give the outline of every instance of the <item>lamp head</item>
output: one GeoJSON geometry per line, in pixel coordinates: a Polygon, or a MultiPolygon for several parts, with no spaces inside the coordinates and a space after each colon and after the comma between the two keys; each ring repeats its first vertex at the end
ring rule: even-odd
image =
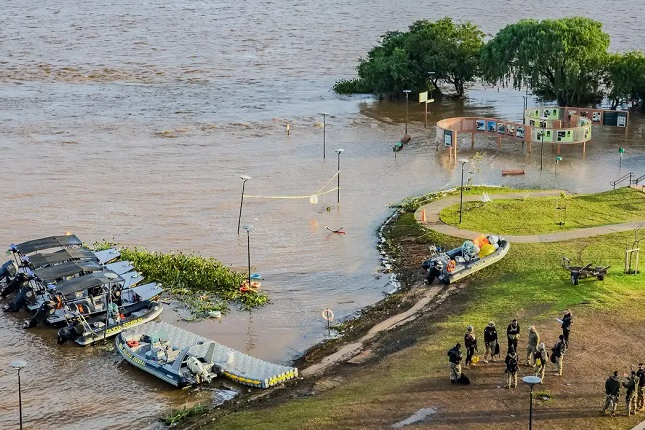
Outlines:
{"type": "Polygon", "coordinates": [[[462,164],[462,166],[468,163],[470,161],[467,159],[461,159],[457,160],[462,164]]]}
{"type": "Polygon", "coordinates": [[[437,72],[431,71],[427,72],[428,75],[433,75],[437,72]]]}
{"type": "Polygon", "coordinates": [[[548,119],[548,117],[544,116],[540,117],[540,120],[543,121],[547,121],[548,119]]]}
{"type": "Polygon", "coordinates": [[[338,148],[340,149],[336,149],[335,153],[336,152],[339,154],[345,151],[344,150],[344,149],[338,148]]]}
{"type": "Polygon", "coordinates": [[[407,94],[411,93],[411,90],[403,90],[403,92],[407,94]]]}
{"type": "Polygon", "coordinates": [[[12,362],[11,360],[10,366],[15,369],[20,369],[24,368],[27,364],[27,362],[23,360],[13,360],[12,362]]]}
{"type": "Polygon", "coordinates": [[[252,226],[254,225],[248,224],[246,224],[241,227],[246,230],[248,232],[255,227],[252,226]]]}
{"type": "Polygon", "coordinates": [[[320,115],[327,116],[331,114],[328,113],[320,113],[320,115]]]}
{"type": "Polygon", "coordinates": [[[250,176],[246,175],[241,175],[240,178],[244,181],[250,180],[251,178],[250,176]]]}
{"type": "Polygon", "coordinates": [[[112,272],[106,272],[102,275],[109,279],[113,280],[119,277],[118,276],[116,273],[112,272]]]}

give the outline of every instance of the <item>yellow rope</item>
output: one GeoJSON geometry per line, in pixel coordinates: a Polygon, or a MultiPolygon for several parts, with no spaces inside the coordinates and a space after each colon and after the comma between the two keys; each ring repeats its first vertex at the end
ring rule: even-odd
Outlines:
{"type": "MultiPolygon", "coordinates": [[[[301,196],[269,196],[247,195],[245,193],[244,197],[249,198],[277,199],[310,199],[312,195],[301,196]]],[[[315,193],[313,195],[321,195],[329,193],[339,189],[339,187],[335,187],[329,190],[323,192],[322,190],[329,185],[329,184],[335,177],[339,175],[340,171],[337,171],[335,175],[331,177],[323,187],[322,187],[315,193]]]]}

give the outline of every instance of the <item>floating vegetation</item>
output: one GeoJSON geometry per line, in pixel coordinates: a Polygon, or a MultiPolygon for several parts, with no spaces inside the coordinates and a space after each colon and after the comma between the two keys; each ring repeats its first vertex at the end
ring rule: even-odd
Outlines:
{"type": "Polygon", "coordinates": [[[176,411],[171,410],[166,416],[161,419],[166,424],[173,427],[178,425],[188,418],[198,416],[205,414],[208,410],[207,406],[203,405],[195,405],[197,406],[190,407],[184,406],[183,408],[176,411]]]}
{"type": "MultiPolygon", "coordinates": [[[[213,258],[206,258],[195,254],[175,253],[165,254],[138,248],[121,248],[120,252],[123,259],[131,262],[137,271],[141,272],[148,280],[159,282],[166,288],[166,292],[173,298],[182,302],[191,313],[191,320],[203,318],[220,316],[229,309],[229,303],[237,303],[247,310],[265,305],[269,300],[268,296],[262,292],[252,289],[243,293],[239,288],[245,279],[245,274],[232,270],[213,258]]],[[[104,241],[95,243],[91,248],[98,250],[114,247],[114,243],[104,241]]]]}

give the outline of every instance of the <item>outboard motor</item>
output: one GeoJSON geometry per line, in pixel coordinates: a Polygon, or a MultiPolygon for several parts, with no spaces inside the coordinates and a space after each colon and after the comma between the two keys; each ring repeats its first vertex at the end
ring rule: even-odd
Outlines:
{"type": "Polygon", "coordinates": [[[30,279],[30,277],[24,273],[20,272],[10,281],[8,283],[2,291],[0,291],[0,297],[5,297],[14,292],[25,286],[25,285],[30,279]]]}
{"type": "Polygon", "coordinates": [[[28,294],[32,294],[31,288],[28,286],[20,289],[18,293],[8,305],[4,309],[5,312],[18,312],[27,304],[28,294]]]}
{"type": "Polygon", "coordinates": [[[189,356],[186,362],[187,366],[190,371],[195,377],[198,384],[204,381],[210,383],[212,378],[210,373],[208,371],[203,365],[197,358],[193,356],[189,356]]]}
{"type": "Polygon", "coordinates": [[[83,324],[79,321],[68,324],[69,325],[58,330],[57,337],[57,343],[62,344],[68,341],[74,341],[78,337],[83,334],[84,330],[83,324]]]}
{"type": "Polygon", "coordinates": [[[429,285],[438,277],[443,273],[444,264],[441,258],[435,256],[434,258],[426,260],[422,263],[422,267],[428,272],[425,281],[425,283],[429,285]]]}
{"type": "Polygon", "coordinates": [[[45,301],[39,308],[32,318],[24,323],[24,329],[33,327],[37,325],[55,312],[56,306],[55,302],[51,301],[45,301]]]}
{"type": "Polygon", "coordinates": [[[0,282],[4,281],[7,283],[9,283],[11,279],[15,276],[17,271],[15,266],[12,260],[10,260],[6,262],[1,266],[0,267],[0,282]]]}

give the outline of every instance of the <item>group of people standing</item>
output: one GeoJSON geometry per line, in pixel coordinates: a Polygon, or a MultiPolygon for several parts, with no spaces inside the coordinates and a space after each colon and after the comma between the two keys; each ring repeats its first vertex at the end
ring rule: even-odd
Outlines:
{"type": "MultiPolygon", "coordinates": [[[[528,340],[526,352],[526,366],[533,366],[536,376],[540,376],[540,383],[542,383],[549,359],[555,365],[554,374],[558,376],[562,376],[563,358],[569,346],[569,337],[573,319],[571,311],[567,309],[562,319],[557,321],[561,322],[562,333],[557,341],[551,349],[551,354],[548,353],[535,326],[530,326],[528,330],[528,340]]],[[[518,344],[521,332],[520,326],[517,320],[513,319],[507,328],[506,333],[508,346],[505,360],[506,388],[517,388],[517,374],[519,367],[518,344]]],[[[484,330],[485,352],[482,363],[489,364],[488,356],[493,364],[497,361],[495,357],[501,358],[498,334],[495,324],[492,320],[484,330]]],[[[450,377],[451,383],[466,383],[467,378],[462,376],[461,367],[462,356],[460,343],[457,343],[448,353],[450,368],[450,377]]],[[[465,367],[469,368],[473,364],[473,359],[478,348],[474,327],[469,325],[464,336],[464,344],[466,351],[465,367]]]]}
{"type": "Polygon", "coordinates": [[[625,397],[626,416],[634,415],[636,411],[643,411],[645,401],[644,397],[645,377],[645,365],[639,362],[638,370],[634,370],[633,365],[630,374],[624,373],[625,380],[621,382],[618,376],[619,372],[614,370],[613,375],[608,378],[605,383],[605,391],[606,397],[605,404],[602,410],[603,415],[608,408],[614,417],[617,406],[621,388],[626,388],[625,397]]]}

